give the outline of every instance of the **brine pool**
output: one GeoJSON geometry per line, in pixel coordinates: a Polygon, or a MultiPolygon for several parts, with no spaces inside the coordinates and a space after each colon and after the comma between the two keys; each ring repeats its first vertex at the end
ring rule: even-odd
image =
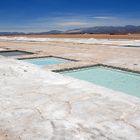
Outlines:
{"type": "Polygon", "coordinates": [[[41,58],[35,58],[23,59],[19,59],[25,61],[26,61],[26,62],[41,66],[49,65],[56,64],[61,64],[72,61],[70,60],[60,58],[52,57],[43,57],[41,58]]]}
{"type": "Polygon", "coordinates": [[[97,67],[85,68],[61,72],[64,75],[70,76],[75,78],[87,81],[101,86],[109,88],[114,90],[119,91],[132,95],[139,97],[140,97],[140,74],[135,73],[131,72],[124,71],[111,68],[99,66],[95,66],[97,67]]]}
{"type": "Polygon", "coordinates": [[[22,51],[16,50],[12,50],[14,51],[0,51],[0,55],[3,56],[7,57],[14,56],[26,55],[33,54],[30,52],[22,51]]]}

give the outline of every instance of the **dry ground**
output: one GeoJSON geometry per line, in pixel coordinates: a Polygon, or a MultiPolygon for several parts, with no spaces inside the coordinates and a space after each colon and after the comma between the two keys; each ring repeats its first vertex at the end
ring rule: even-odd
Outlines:
{"type": "Polygon", "coordinates": [[[101,34],[60,34],[58,35],[26,35],[24,36],[30,37],[45,38],[90,38],[105,39],[140,39],[140,34],[136,34],[124,35],[115,35],[101,34]]]}
{"type": "MultiPolygon", "coordinates": [[[[7,41],[1,41],[0,44],[0,49],[16,50],[19,50],[31,52],[35,53],[32,55],[23,56],[19,56],[20,58],[23,57],[23,58],[28,57],[32,57],[51,56],[63,57],[64,58],[78,60],[78,62],[72,62],[59,65],[51,65],[46,67],[47,69],[49,68],[54,70],[72,68],[93,65],[98,64],[102,64],[112,66],[129,69],[130,70],[136,71],[140,71],[140,48],[138,47],[124,47],[119,45],[115,45],[85,44],[74,43],[58,42],[54,41],[52,42],[46,41],[48,42],[33,42],[7,41]]],[[[41,36],[36,36],[39,37],[41,36]]]]}

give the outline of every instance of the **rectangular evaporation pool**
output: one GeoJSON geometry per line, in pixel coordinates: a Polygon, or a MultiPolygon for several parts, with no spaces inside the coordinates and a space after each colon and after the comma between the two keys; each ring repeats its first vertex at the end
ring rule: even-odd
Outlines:
{"type": "Polygon", "coordinates": [[[35,58],[21,59],[19,60],[23,60],[30,63],[41,66],[49,65],[56,64],[62,64],[70,61],[72,60],[62,59],[64,58],[50,57],[42,57],[40,58],[35,58]]]}
{"type": "Polygon", "coordinates": [[[139,97],[140,97],[140,74],[138,74],[130,72],[114,69],[100,66],[97,66],[89,68],[84,68],[76,70],[73,70],[62,72],[61,73],[68,76],[71,76],[78,79],[85,80],[98,85],[109,88],[115,90],[127,93],[128,94],[133,95],[139,97]]]}
{"type": "Polygon", "coordinates": [[[12,51],[0,51],[0,55],[5,56],[16,56],[25,55],[32,54],[34,53],[23,51],[14,50],[12,51]]]}
{"type": "Polygon", "coordinates": [[[120,47],[125,47],[136,48],[134,47],[139,48],[140,48],[140,46],[128,45],[124,45],[126,46],[122,46],[120,47]]]}

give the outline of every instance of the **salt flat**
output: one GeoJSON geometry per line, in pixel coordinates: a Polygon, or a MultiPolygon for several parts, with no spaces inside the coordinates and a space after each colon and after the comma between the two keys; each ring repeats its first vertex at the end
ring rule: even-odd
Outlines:
{"type": "Polygon", "coordinates": [[[35,38],[31,37],[33,38],[25,37],[0,37],[0,40],[5,41],[23,41],[27,42],[25,41],[34,42],[55,42],[53,41],[58,42],[73,43],[88,44],[103,44],[103,45],[105,44],[126,45],[140,46],[140,40],[136,40],[122,39],[102,39],[88,38],[90,39],[82,38],[35,38]]]}
{"type": "Polygon", "coordinates": [[[109,139],[114,140],[140,140],[140,99],[126,95],[122,93],[118,93],[111,90],[107,89],[82,81],[63,76],[59,74],[53,73],[49,71],[46,71],[35,66],[15,60],[1,58],[0,61],[0,110],[1,110],[0,117],[0,139],[5,140],[16,140],[20,139],[25,140],[32,140],[30,139],[39,140],[64,140],[62,139],[71,140],[88,139],[107,140],[109,139]]]}
{"type": "Polygon", "coordinates": [[[0,56],[0,136],[0,140],[94,140],[140,140],[140,100],[139,98],[105,88],[83,81],[64,76],[50,71],[51,70],[56,70],[91,65],[102,64],[136,71],[140,71],[140,48],[136,47],[120,47],[120,44],[116,45],[114,43],[109,45],[107,44],[90,44],[74,42],[52,41],[40,41],[16,40],[10,39],[12,40],[0,40],[0,49],[15,50],[21,50],[35,53],[32,55],[19,56],[6,58],[0,56]],[[21,61],[15,60],[16,58],[41,57],[42,56],[54,56],[63,57],[69,59],[79,60],[78,61],[65,64],[55,65],[51,65],[41,68],[21,61]]]}
{"type": "Polygon", "coordinates": [[[78,67],[80,67],[90,65],[101,64],[128,69],[134,71],[140,71],[140,40],[132,40],[124,39],[126,40],[119,39],[119,40],[97,39],[85,39],[53,38],[41,38],[13,37],[0,37],[0,48],[4,49],[13,50],[18,50],[31,52],[35,53],[31,56],[31,55],[16,57],[12,57],[15,58],[35,57],[48,56],[52,56],[63,57],[69,59],[80,60],[77,62],[73,62],[66,64],[54,66],[47,66],[46,69],[56,70],[63,69],[78,67]],[[134,47],[123,47],[129,45],[136,46],[134,47]]]}

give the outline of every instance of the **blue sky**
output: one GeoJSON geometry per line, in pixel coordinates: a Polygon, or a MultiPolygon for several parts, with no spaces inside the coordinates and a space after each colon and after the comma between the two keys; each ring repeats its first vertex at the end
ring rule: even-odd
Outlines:
{"type": "Polygon", "coordinates": [[[76,28],[86,27],[99,26],[110,26],[110,25],[114,26],[119,25],[117,26],[130,25],[140,25],[140,0],[1,0],[0,3],[0,32],[5,31],[12,31],[35,32],[39,32],[58,29],[56,30],[66,30],[76,28]]]}

